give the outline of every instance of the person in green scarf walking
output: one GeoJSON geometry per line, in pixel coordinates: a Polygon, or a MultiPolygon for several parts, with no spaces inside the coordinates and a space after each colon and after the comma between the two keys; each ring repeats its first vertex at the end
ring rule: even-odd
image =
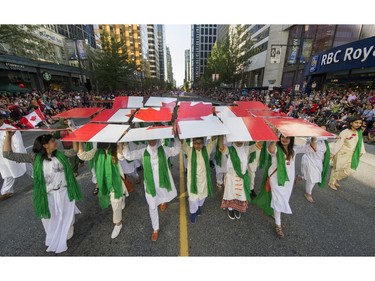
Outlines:
{"type": "Polygon", "coordinates": [[[224,181],[224,191],[221,208],[227,208],[228,216],[232,220],[241,218],[241,212],[247,212],[248,204],[251,200],[250,179],[248,168],[249,157],[251,153],[261,149],[262,145],[262,142],[257,142],[252,146],[244,145],[244,142],[234,142],[232,146],[225,146],[223,143],[223,137],[219,136],[219,150],[228,157],[227,166],[227,170],[224,181]]]}
{"type": "Polygon", "coordinates": [[[13,161],[25,163],[33,163],[33,194],[34,206],[37,217],[41,218],[44,229],[46,233],[45,245],[48,246],[47,252],[61,253],[67,250],[67,240],[73,237],[74,229],[75,214],[79,214],[80,212],[74,201],[82,199],[83,196],[79,186],[73,174],[68,158],[76,155],[75,149],[65,150],[63,153],[57,150],[57,143],[51,134],[40,135],[35,139],[31,153],[16,153],[12,152],[11,143],[12,132],[8,131],[5,140],[3,150],[3,157],[13,161]]]}
{"type": "MultiPolygon", "coordinates": [[[[292,211],[289,204],[289,200],[293,189],[295,176],[295,158],[297,154],[307,152],[310,146],[306,145],[294,145],[295,137],[287,137],[280,135],[278,142],[274,141],[270,142],[268,149],[268,153],[270,154],[271,158],[270,166],[265,171],[270,178],[271,194],[271,200],[270,205],[273,210],[273,214],[275,221],[275,228],[277,236],[281,238],[285,237],[284,233],[281,226],[281,213],[292,214],[292,211]]],[[[259,193],[258,197],[260,197],[259,193]]]]}
{"type": "Polygon", "coordinates": [[[189,196],[189,201],[190,221],[193,225],[196,221],[196,217],[202,215],[202,209],[205,199],[208,195],[213,196],[213,189],[211,175],[209,155],[216,145],[216,137],[212,137],[210,142],[205,146],[203,137],[199,137],[197,138],[193,138],[193,147],[189,146],[185,141],[181,140],[182,146],[182,150],[187,157],[187,188],[189,196]]]}
{"type": "Polygon", "coordinates": [[[84,151],[83,143],[79,143],[78,156],[81,160],[88,161],[93,160],[92,164],[94,168],[97,184],[99,188],[98,196],[100,208],[108,208],[109,204],[111,205],[113,212],[113,219],[114,227],[111,236],[114,240],[119,234],[122,228],[122,211],[125,207],[125,200],[124,195],[128,197],[128,193],[122,177],[124,173],[118,161],[123,159],[122,150],[122,146],[119,145],[119,149],[117,149],[117,144],[113,143],[104,143],[98,142],[96,149],[95,147],[88,151],[84,151]]]}
{"type": "Polygon", "coordinates": [[[331,174],[328,185],[331,189],[336,190],[340,187],[339,181],[348,177],[354,173],[358,167],[360,158],[365,152],[364,142],[363,142],[361,126],[362,124],[362,120],[359,116],[354,116],[349,119],[349,124],[348,129],[341,131],[339,135],[339,140],[335,144],[331,152],[331,157],[333,160],[333,165],[331,170],[331,174]]]}
{"type": "MultiPolygon", "coordinates": [[[[312,203],[316,202],[315,201],[312,196],[312,191],[316,183],[321,187],[325,187],[328,176],[328,171],[330,159],[330,148],[328,142],[326,138],[318,137],[319,138],[312,137],[308,142],[309,147],[307,152],[302,156],[301,165],[301,169],[302,177],[305,181],[305,192],[304,196],[308,202],[312,203]]],[[[321,128],[325,130],[326,126],[321,126],[321,128]]]]}
{"type": "MultiPolygon", "coordinates": [[[[259,168],[264,168],[265,163],[267,156],[267,151],[266,142],[264,142],[261,150],[257,149],[253,152],[250,155],[249,159],[248,168],[250,179],[250,191],[251,191],[250,195],[252,200],[256,198],[257,195],[255,191],[255,180],[256,172],[258,168],[259,165],[261,167],[259,168]]],[[[249,145],[255,145],[255,142],[250,142],[249,145]]]]}
{"type": "Polygon", "coordinates": [[[159,233],[159,223],[158,206],[171,201],[177,196],[177,191],[170,170],[168,163],[168,158],[179,154],[181,147],[180,141],[175,137],[173,147],[168,147],[162,146],[160,140],[147,140],[148,144],[146,148],[130,151],[128,144],[125,143],[123,152],[125,159],[132,160],[141,159],[142,161],[144,176],[145,197],[149,206],[149,212],[152,224],[153,232],[151,238],[152,241],[157,241],[159,233]]]}

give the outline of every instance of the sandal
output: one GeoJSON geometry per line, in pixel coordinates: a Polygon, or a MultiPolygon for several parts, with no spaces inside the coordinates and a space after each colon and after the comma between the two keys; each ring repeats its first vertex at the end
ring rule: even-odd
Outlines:
{"type": "Polygon", "coordinates": [[[282,230],[281,226],[276,225],[275,227],[276,233],[279,238],[284,238],[285,236],[282,230]]]}
{"type": "Polygon", "coordinates": [[[336,191],[337,191],[337,188],[335,184],[333,183],[328,183],[328,186],[332,189],[336,191]]]}
{"type": "Polygon", "coordinates": [[[308,202],[309,201],[311,203],[315,203],[314,199],[313,198],[310,194],[306,193],[305,192],[304,196],[308,202]]]}

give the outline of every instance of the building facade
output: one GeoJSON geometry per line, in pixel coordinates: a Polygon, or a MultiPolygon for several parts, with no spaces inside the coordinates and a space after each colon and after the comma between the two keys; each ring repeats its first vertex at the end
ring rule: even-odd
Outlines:
{"type": "Polygon", "coordinates": [[[185,76],[184,80],[185,84],[189,85],[191,81],[191,73],[190,56],[190,49],[186,49],[188,50],[185,50],[185,76]]]}
{"type": "Polygon", "coordinates": [[[164,25],[157,25],[158,31],[159,54],[159,63],[160,75],[160,79],[161,81],[165,81],[166,79],[166,44],[165,29],[164,25]]]}
{"type": "Polygon", "coordinates": [[[150,77],[160,79],[160,69],[159,52],[158,31],[157,25],[153,24],[149,24],[147,25],[148,45],[148,57],[150,65],[150,77]]]}
{"type": "Polygon", "coordinates": [[[168,46],[166,46],[166,53],[167,71],[167,82],[173,85],[174,81],[173,75],[172,60],[171,53],[170,55],[170,50],[168,46]]]}
{"type": "Polygon", "coordinates": [[[210,54],[213,46],[216,41],[218,32],[218,25],[209,24],[201,25],[192,25],[191,28],[191,77],[192,81],[198,81],[199,77],[203,75],[205,70],[207,66],[207,61],[210,54]]]}

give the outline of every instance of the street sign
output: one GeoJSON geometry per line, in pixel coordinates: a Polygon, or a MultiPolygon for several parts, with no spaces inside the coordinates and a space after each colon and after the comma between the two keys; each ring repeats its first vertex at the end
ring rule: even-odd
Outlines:
{"type": "Polygon", "coordinates": [[[270,62],[271,64],[274,63],[280,63],[281,61],[281,47],[272,47],[271,50],[270,58],[270,62]]]}

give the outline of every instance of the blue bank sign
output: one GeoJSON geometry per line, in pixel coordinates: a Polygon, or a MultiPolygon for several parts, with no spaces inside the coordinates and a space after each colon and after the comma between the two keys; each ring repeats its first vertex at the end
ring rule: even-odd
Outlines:
{"type": "Polygon", "coordinates": [[[375,37],[369,38],[357,41],[337,47],[331,49],[321,53],[312,56],[308,64],[305,69],[305,75],[311,75],[329,72],[351,69],[366,67],[371,67],[375,66],[375,37]]]}

